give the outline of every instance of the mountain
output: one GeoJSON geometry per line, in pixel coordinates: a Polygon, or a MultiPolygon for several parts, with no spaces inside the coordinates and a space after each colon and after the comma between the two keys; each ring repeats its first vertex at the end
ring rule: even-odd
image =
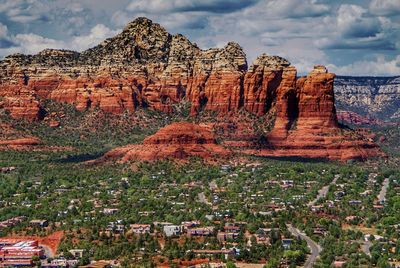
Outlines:
{"type": "MultiPolygon", "coordinates": [[[[72,104],[80,111],[85,112],[97,109],[112,114],[135,113],[138,109],[155,110],[170,114],[175,113],[177,104],[189,103],[191,117],[200,120],[203,113],[214,113],[213,119],[203,123],[215,131],[220,130],[221,143],[233,147],[238,152],[256,156],[318,158],[345,160],[365,158],[384,155],[377,146],[363,137],[339,126],[336,113],[333,86],[335,75],[319,64],[305,77],[298,78],[296,68],[287,60],[277,56],[261,55],[248,67],[244,51],[237,43],[229,42],[225,47],[202,50],[182,35],[170,35],[163,27],[145,18],[138,18],[127,25],[120,34],[106,40],[97,46],[80,53],[72,51],[47,49],[35,55],[12,54],[0,62],[0,88],[1,106],[13,118],[34,121],[46,118],[46,100],[72,104]],[[254,122],[262,118],[271,118],[262,123],[272,125],[272,131],[256,130],[254,122]],[[246,119],[238,123],[238,118],[244,114],[246,119]],[[232,122],[228,128],[226,122],[232,122]]],[[[180,152],[188,144],[184,143],[179,146],[173,144],[180,152]]],[[[198,128],[188,127],[178,131],[198,128]]],[[[165,128],[172,133],[175,128],[165,128]]],[[[187,138],[198,141],[197,137],[187,138]]]]}
{"type": "Polygon", "coordinates": [[[362,77],[338,76],[335,80],[334,86],[337,109],[359,114],[352,117],[358,117],[360,116],[367,120],[360,120],[368,123],[368,120],[376,121],[377,120],[389,122],[400,122],[400,76],[390,77],[362,77]]]}

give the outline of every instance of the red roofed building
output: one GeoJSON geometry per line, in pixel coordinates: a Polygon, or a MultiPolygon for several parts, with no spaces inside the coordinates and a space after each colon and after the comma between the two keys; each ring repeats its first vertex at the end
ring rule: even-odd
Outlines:
{"type": "Polygon", "coordinates": [[[0,266],[31,266],[32,264],[31,260],[34,256],[41,258],[45,257],[45,253],[43,249],[38,245],[38,241],[24,241],[16,242],[12,240],[6,240],[8,239],[2,240],[0,238],[0,266]]]}

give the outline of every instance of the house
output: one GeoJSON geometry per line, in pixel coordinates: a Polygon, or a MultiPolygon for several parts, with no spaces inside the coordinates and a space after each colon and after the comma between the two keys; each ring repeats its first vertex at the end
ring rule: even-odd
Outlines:
{"type": "Polygon", "coordinates": [[[47,227],[49,224],[47,220],[31,220],[30,222],[30,226],[35,227],[39,227],[44,228],[42,227],[47,227]]]}
{"type": "Polygon", "coordinates": [[[19,216],[19,217],[10,218],[10,219],[0,222],[0,229],[14,226],[24,221],[28,217],[23,216],[19,216]]]}
{"type": "Polygon", "coordinates": [[[282,239],[282,245],[285,250],[289,249],[292,243],[293,243],[293,239],[282,239]]]}
{"type": "Polygon", "coordinates": [[[215,217],[220,218],[232,218],[233,214],[232,211],[228,210],[224,210],[226,211],[215,211],[214,213],[215,217]]]}
{"type": "Polygon", "coordinates": [[[163,228],[163,230],[166,236],[168,237],[175,236],[179,236],[181,234],[182,230],[182,226],[180,225],[165,225],[163,228]]]}
{"type": "Polygon", "coordinates": [[[113,267],[113,266],[111,261],[100,260],[102,261],[93,261],[89,264],[84,266],[79,266],[82,268],[104,268],[113,267]]]}
{"type": "Polygon", "coordinates": [[[186,221],[181,223],[184,229],[187,229],[199,226],[200,225],[200,221],[186,221]]]}
{"type": "Polygon", "coordinates": [[[133,233],[138,234],[143,234],[150,233],[151,231],[151,225],[149,224],[131,224],[130,227],[133,233]]]}
{"type": "Polygon", "coordinates": [[[103,214],[107,215],[111,215],[116,213],[120,210],[116,208],[104,208],[102,212],[103,212],[103,214]]]}
{"type": "Polygon", "coordinates": [[[82,258],[84,254],[85,250],[83,249],[73,249],[69,250],[69,254],[70,252],[74,257],[75,258],[82,258]]]}
{"type": "Polygon", "coordinates": [[[114,233],[123,234],[125,233],[125,225],[121,224],[117,224],[113,226],[113,229],[114,233]]]}
{"type": "Polygon", "coordinates": [[[358,221],[362,218],[358,216],[350,215],[352,216],[347,216],[345,219],[345,221],[351,223],[349,222],[358,221]]]}
{"type": "Polygon", "coordinates": [[[340,199],[345,196],[346,193],[343,191],[335,191],[334,194],[337,199],[340,199]]]}
{"type": "Polygon", "coordinates": [[[5,239],[0,241],[0,267],[16,267],[21,266],[25,267],[28,266],[32,266],[32,258],[36,257],[41,258],[45,258],[45,252],[43,248],[39,247],[38,241],[19,241],[12,239],[5,239]]]}
{"type": "Polygon", "coordinates": [[[258,232],[254,235],[256,239],[256,243],[259,244],[270,245],[270,237],[265,233],[258,233],[258,232]]]}
{"type": "Polygon", "coordinates": [[[332,267],[343,267],[344,266],[346,262],[344,261],[334,261],[332,265],[334,266],[332,267]]]}
{"type": "Polygon", "coordinates": [[[211,227],[191,228],[187,229],[187,235],[188,237],[197,236],[208,236],[212,235],[214,231],[214,227],[210,226],[211,227]]]}
{"type": "Polygon", "coordinates": [[[348,205],[358,205],[362,203],[362,201],[360,200],[351,200],[347,202],[350,204],[348,205]]]}
{"type": "Polygon", "coordinates": [[[323,206],[321,205],[317,205],[315,206],[311,206],[311,211],[314,212],[319,212],[323,210],[323,206]]]}
{"type": "Polygon", "coordinates": [[[385,207],[382,205],[376,204],[372,206],[374,207],[373,208],[377,210],[381,210],[385,207]]]}
{"type": "Polygon", "coordinates": [[[314,227],[313,230],[313,234],[318,235],[324,236],[325,235],[327,231],[326,228],[322,227],[314,227]]]}
{"type": "Polygon", "coordinates": [[[70,267],[77,267],[78,263],[78,260],[68,260],[64,258],[56,258],[58,259],[54,259],[49,262],[47,260],[43,260],[41,263],[41,267],[51,268],[70,267]]]}
{"type": "Polygon", "coordinates": [[[220,171],[221,170],[223,172],[227,172],[231,170],[233,168],[229,165],[221,165],[220,171]]]}
{"type": "Polygon", "coordinates": [[[235,233],[239,233],[240,231],[240,227],[232,223],[226,223],[224,227],[224,232],[231,233],[229,232],[235,233]]]}
{"type": "Polygon", "coordinates": [[[294,181],[292,180],[282,180],[281,183],[281,188],[285,189],[290,188],[294,186],[294,181]]]}
{"type": "Polygon", "coordinates": [[[231,241],[232,241],[238,238],[239,234],[237,233],[220,232],[218,232],[217,237],[218,241],[222,243],[224,242],[231,241]]]}
{"type": "Polygon", "coordinates": [[[61,259],[50,260],[52,261],[42,260],[41,263],[40,267],[51,268],[68,267],[67,260],[64,258],[59,258],[61,259]]]}

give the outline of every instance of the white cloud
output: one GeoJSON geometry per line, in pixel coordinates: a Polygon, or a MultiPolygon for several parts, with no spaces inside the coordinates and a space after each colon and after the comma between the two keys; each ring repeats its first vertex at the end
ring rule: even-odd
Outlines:
{"type": "Polygon", "coordinates": [[[367,10],[359,6],[355,5],[341,5],[338,12],[337,23],[337,28],[342,36],[349,37],[368,37],[375,36],[381,31],[382,27],[381,23],[379,19],[374,17],[363,17],[367,10]]]}
{"type": "Polygon", "coordinates": [[[4,38],[7,37],[8,31],[8,30],[7,26],[1,23],[0,24],[0,38],[4,38]]]}
{"type": "Polygon", "coordinates": [[[68,49],[80,51],[84,50],[99,44],[101,42],[107,38],[112,37],[120,31],[114,31],[101,24],[96,25],[90,30],[89,34],[76,37],[69,40],[57,40],[30,33],[31,34],[18,34],[14,36],[8,34],[7,29],[4,25],[0,24],[0,41],[3,39],[10,40],[13,45],[5,48],[0,48],[0,57],[14,53],[35,54],[47,48],[58,49],[68,49]]]}
{"type": "Polygon", "coordinates": [[[65,47],[65,45],[64,41],[61,41],[43,37],[35,34],[17,34],[12,40],[21,48],[21,52],[24,53],[29,54],[33,54],[38,52],[47,48],[61,48],[65,47]]]}
{"type": "Polygon", "coordinates": [[[50,6],[45,4],[47,3],[43,1],[21,0],[2,0],[0,7],[0,13],[4,13],[7,18],[11,21],[21,23],[27,23],[39,20],[44,19],[48,13],[50,6]]]}
{"type": "Polygon", "coordinates": [[[84,35],[80,36],[74,38],[69,42],[72,49],[80,51],[97,45],[106,39],[115,35],[120,31],[110,29],[104,25],[102,24],[97,24],[97,25],[93,27],[88,35],[84,35]]]}
{"type": "Polygon", "coordinates": [[[327,24],[333,25],[331,34],[319,38],[315,38],[315,42],[316,46],[322,49],[351,49],[382,50],[396,50],[396,45],[395,43],[399,34],[398,29],[393,31],[395,27],[392,21],[387,18],[372,16],[369,14],[367,9],[357,5],[342,4],[339,8],[336,17],[332,16],[324,19],[327,24]]]}
{"type": "Polygon", "coordinates": [[[265,5],[265,11],[269,16],[281,18],[293,18],[316,17],[321,16],[328,13],[330,9],[328,5],[318,3],[316,0],[304,0],[300,2],[297,0],[272,0],[266,1],[261,2],[265,5]]]}
{"type": "Polygon", "coordinates": [[[383,16],[399,15],[400,13],[400,4],[399,0],[372,0],[370,3],[369,8],[371,12],[371,13],[383,16]]]}
{"type": "Polygon", "coordinates": [[[400,55],[395,58],[391,60],[387,60],[384,55],[380,55],[376,57],[376,59],[371,61],[365,60],[357,61],[351,64],[343,66],[337,66],[333,64],[329,64],[327,65],[330,70],[339,75],[347,75],[366,76],[370,75],[377,76],[396,75],[400,75],[400,55]]]}

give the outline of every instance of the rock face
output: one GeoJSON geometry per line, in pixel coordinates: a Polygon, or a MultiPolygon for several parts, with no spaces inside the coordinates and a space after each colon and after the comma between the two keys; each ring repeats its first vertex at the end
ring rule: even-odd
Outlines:
{"type": "Polygon", "coordinates": [[[4,139],[5,140],[0,139],[0,151],[5,150],[36,150],[42,143],[38,138],[34,137],[26,137],[28,138],[24,138],[4,139]]]}
{"type": "Polygon", "coordinates": [[[193,116],[204,109],[223,113],[227,113],[231,111],[236,111],[243,106],[243,86],[242,86],[244,74],[247,68],[246,57],[241,47],[237,43],[230,42],[222,49],[212,49],[204,51],[195,58],[193,74],[188,86],[188,98],[192,103],[191,112],[193,116]]]}
{"type": "MultiPolygon", "coordinates": [[[[106,40],[97,46],[80,53],[74,51],[47,49],[35,55],[13,54],[0,62],[0,105],[14,117],[35,120],[43,118],[43,109],[41,100],[45,99],[74,104],[78,110],[85,111],[97,108],[109,113],[120,114],[126,111],[133,112],[139,107],[173,113],[175,105],[185,100],[191,103],[190,112],[194,117],[203,111],[212,111],[221,116],[233,116],[242,110],[257,116],[276,115],[275,126],[270,134],[265,133],[259,137],[265,144],[257,145],[257,149],[265,146],[264,151],[282,149],[282,155],[303,155],[302,149],[314,150],[306,156],[315,157],[326,157],[331,159],[364,158],[369,156],[378,155],[376,147],[361,140],[346,145],[347,150],[352,152],[342,156],[338,153],[320,153],[333,144],[338,136],[340,140],[347,140],[340,132],[335,111],[333,85],[334,75],[330,73],[322,66],[316,66],[307,77],[297,78],[297,71],[288,61],[280,57],[263,54],[248,68],[245,54],[240,46],[232,41],[224,47],[202,50],[182,35],[170,35],[163,27],[145,18],[139,18],[127,25],[120,34],[106,40]],[[359,150],[360,145],[366,149],[359,150]]],[[[166,156],[192,155],[194,150],[184,151],[179,146],[164,152],[166,156]]],[[[142,146],[150,146],[156,148],[158,144],[146,144],[151,141],[146,140],[142,146]]],[[[236,144],[243,135],[237,130],[236,144]]],[[[151,150],[147,158],[157,157],[151,150]]],[[[130,154],[135,155],[139,151],[132,149],[130,154]]]]}
{"type": "Polygon", "coordinates": [[[371,125],[372,126],[383,126],[394,125],[397,123],[392,123],[383,121],[368,115],[367,116],[363,116],[357,113],[350,111],[338,111],[337,116],[338,117],[338,121],[344,124],[356,125],[367,126],[371,125]]]}
{"type": "Polygon", "coordinates": [[[349,111],[354,112],[362,116],[375,118],[387,122],[400,122],[400,76],[390,77],[360,77],[340,76],[335,79],[335,93],[338,111],[349,111]]]}
{"type": "Polygon", "coordinates": [[[256,59],[245,76],[244,81],[244,108],[250,112],[257,115],[263,115],[271,109],[274,101],[279,102],[279,105],[285,105],[281,101],[285,98],[286,90],[293,91],[296,79],[296,69],[290,65],[288,61],[280,57],[263,54],[256,59]]]}
{"type": "Polygon", "coordinates": [[[33,146],[41,144],[41,141],[37,138],[18,138],[20,139],[6,140],[0,140],[0,146],[33,146]]]}
{"type": "Polygon", "coordinates": [[[246,153],[264,156],[287,157],[314,158],[321,158],[333,160],[343,160],[356,159],[363,160],[370,157],[379,156],[385,156],[381,151],[377,145],[360,135],[356,136],[349,132],[347,133],[339,128],[334,103],[333,84],[334,74],[329,73],[325,67],[317,65],[313,69],[308,76],[298,79],[296,83],[297,100],[297,105],[281,106],[280,111],[277,116],[277,122],[290,122],[290,117],[285,116],[291,113],[287,109],[293,109],[298,110],[298,116],[293,124],[289,128],[284,124],[275,124],[274,128],[266,137],[266,144],[262,145],[260,149],[256,150],[247,150],[246,153]]]}
{"type": "Polygon", "coordinates": [[[155,134],[145,139],[142,144],[136,145],[130,145],[112,150],[103,156],[102,160],[117,159],[123,162],[135,160],[144,160],[149,161],[163,159],[175,159],[182,160],[196,156],[209,160],[218,157],[227,157],[232,153],[216,143],[216,140],[212,131],[205,127],[190,123],[174,123],[161,129],[155,134]]]}

